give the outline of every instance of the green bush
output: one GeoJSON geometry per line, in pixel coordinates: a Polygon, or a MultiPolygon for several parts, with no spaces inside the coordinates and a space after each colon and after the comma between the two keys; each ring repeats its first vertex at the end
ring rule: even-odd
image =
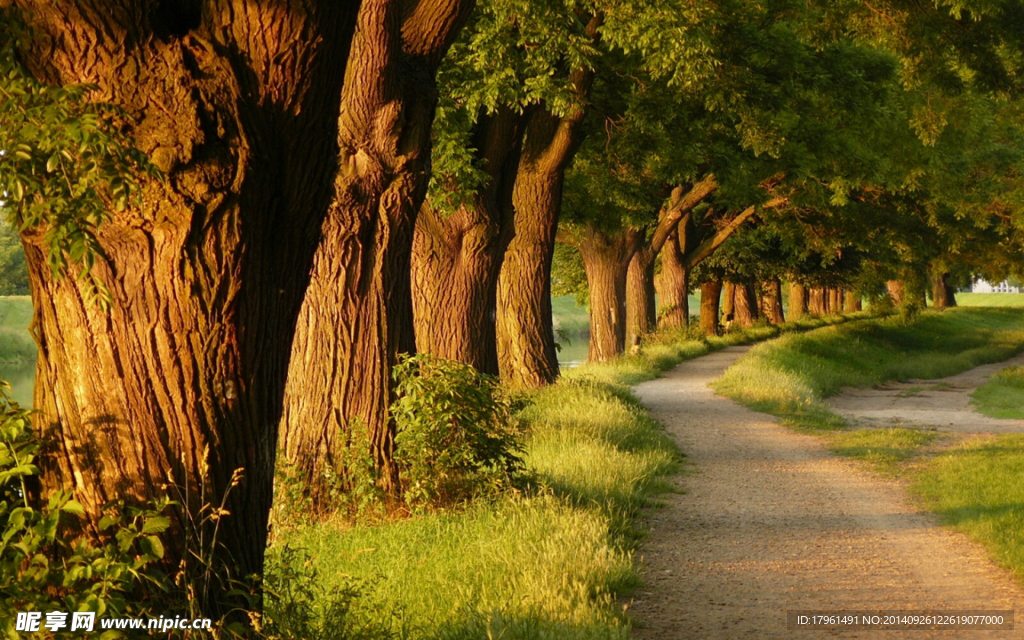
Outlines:
{"type": "Polygon", "coordinates": [[[522,469],[521,448],[508,400],[502,397],[496,381],[465,364],[423,354],[402,359],[392,371],[397,387],[397,398],[390,408],[396,424],[395,461],[399,471],[404,499],[411,506],[450,506],[476,497],[500,492],[511,486],[522,469]]]}
{"type": "Polygon", "coordinates": [[[75,535],[80,526],[77,520],[84,512],[83,506],[67,492],[57,492],[39,509],[32,505],[32,483],[39,471],[34,462],[43,444],[30,429],[30,411],[22,409],[7,396],[6,383],[0,382],[0,544],[0,633],[10,639],[21,637],[15,628],[17,613],[27,611],[93,611],[99,616],[131,616],[148,613],[138,595],[140,585],[154,592],[162,592],[167,586],[165,576],[154,567],[163,556],[163,546],[158,536],[169,524],[169,520],[154,510],[140,509],[116,514],[111,504],[111,512],[100,520],[97,540],[75,535]]]}

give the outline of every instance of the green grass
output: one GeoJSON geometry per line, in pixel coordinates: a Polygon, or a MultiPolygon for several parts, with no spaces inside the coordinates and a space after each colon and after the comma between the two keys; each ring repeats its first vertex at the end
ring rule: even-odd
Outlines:
{"type": "Polygon", "coordinates": [[[889,428],[887,429],[871,429],[834,431],[827,434],[829,448],[836,454],[861,460],[870,464],[877,470],[893,475],[897,474],[900,469],[900,464],[917,456],[922,448],[933,443],[937,437],[936,432],[902,428],[889,428]]]}
{"type": "MultiPolygon", "coordinates": [[[[644,533],[637,526],[642,509],[670,488],[666,477],[680,467],[681,455],[662,429],[641,407],[627,385],[652,377],[682,360],[722,347],[778,335],[779,328],[761,327],[705,341],[676,339],[683,335],[657,337],[640,355],[624,357],[611,364],[580,366],[551,386],[532,392],[521,415],[526,425],[525,460],[540,488],[522,496],[507,496],[454,513],[434,513],[374,526],[331,521],[278,531],[269,555],[273,564],[286,544],[312,553],[326,589],[355,584],[359,593],[349,614],[351,626],[378,630],[378,637],[423,638],[596,639],[629,637],[629,622],[617,600],[640,584],[632,555],[644,533]]],[[[785,330],[801,330],[844,319],[830,318],[786,325],[785,330]]]]}
{"type": "Polygon", "coordinates": [[[972,402],[976,410],[984,415],[995,418],[1024,419],[1024,367],[1012,366],[1003,369],[992,376],[971,394],[972,402]]]}
{"type": "Polygon", "coordinates": [[[573,295],[552,297],[553,316],[556,330],[560,330],[575,340],[575,336],[581,335],[589,331],[589,313],[587,307],[578,305],[573,295]]]}
{"type": "Polygon", "coordinates": [[[963,532],[987,548],[999,564],[1010,569],[1019,580],[1024,580],[1024,481],[1024,435],[1015,434],[989,438],[978,438],[939,454],[918,473],[914,486],[915,491],[921,495],[929,509],[938,514],[943,522],[963,532]]]}
{"type": "Polygon", "coordinates": [[[820,401],[845,387],[869,387],[886,381],[945,377],[987,363],[1005,360],[1024,349],[1024,314],[1012,309],[953,309],[942,313],[926,312],[907,325],[897,317],[875,319],[788,336],[755,347],[712,385],[717,391],[756,410],[781,416],[793,425],[816,429],[834,429],[844,427],[844,422],[829,411],[820,401]]]}
{"type": "Polygon", "coordinates": [[[1020,294],[1008,293],[956,293],[955,297],[958,305],[965,307],[1024,307],[1024,293],[1020,294]]]}

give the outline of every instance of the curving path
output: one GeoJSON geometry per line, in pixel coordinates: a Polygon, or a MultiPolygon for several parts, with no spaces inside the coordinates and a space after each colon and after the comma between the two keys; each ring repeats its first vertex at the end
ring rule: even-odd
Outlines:
{"type": "Polygon", "coordinates": [[[933,518],[916,510],[895,483],[882,480],[827,452],[815,439],[781,428],[771,416],[756,413],[714,394],[706,385],[747,350],[739,346],[682,364],[664,376],[635,388],[644,405],[663,423],[687,455],[689,471],[675,477],[680,493],[668,495],[665,508],[651,512],[651,534],[640,549],[644,586],[633,596],[634,637],[653,640],[764,638],[898,638],[971,637],[1024,638],[1024,591],[986,558],[984,550],[955,533],[937,526],[933,518]],[[798,609],[833,610],[1017,610],[1020,620],[1015,631],[970,631],[786,630],[786,611],[798,609]]]}

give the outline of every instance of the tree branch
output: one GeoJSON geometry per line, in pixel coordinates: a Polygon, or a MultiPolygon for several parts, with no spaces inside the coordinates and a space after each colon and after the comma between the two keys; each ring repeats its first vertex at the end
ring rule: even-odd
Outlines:
{"type": "Polygon", "coordinates": [[[659,216],[659,221],[651,240],[650,247],[654,254],[659,253],[673,230],[702,200],[719,188],[714,174],[710,174],[696,184],[683,196],[681,186],[673,189],[669,204],[664,208],[659,216]]]}
{"type": "MultiPolygon", "coordinates": [[[[684,257],[683,261],[687,269],[691,269],[712,254],[722,244],[749,218],[756,212],[759,208],[755,206],[750,206],[738,214],[723,227],[713,236],[704,241],[684,257]]],[[[784,198],[774,198],[760,207],[762,209],[775,208],[785,205],[788,201],[784,198]]]]}

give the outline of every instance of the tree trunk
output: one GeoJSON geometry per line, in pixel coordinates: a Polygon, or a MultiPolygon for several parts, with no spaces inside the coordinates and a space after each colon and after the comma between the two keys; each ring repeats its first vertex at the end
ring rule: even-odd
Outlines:
{"type": "Polygon", "coordinates": [[[262,573],[275,460],[275,446],[291,340],[337,165],[336,126],[343,68],[357,8],[333,3],[312,14],[300,2],[282,0],[269,9],[252,4],[242,13],[229,6],[184,7],[174,16],[154,11],[150,2],[128,10],[122,2],[21,2],[32,27],[26,57],[38,78],[51,83],[96,82],[96,97],[126,109],[135,143],[167,176],[144,184],[143,208],[117,212],[96,233],[104,251],[92,272],[110,288],[110,313],[98,309],[73,279],[54,279],[47,264],[42,231],[28,230],[23,234],[35,306],[33,330],[39,346],[35,394],[35,427],[59,446],[40,460],[45,493],[72,489],[93,524],[108,501],[142,502],[169,493],[180,502],[171,527],[164,535],[167,566],[194,571],[195,560],[186,550],[210,555],[213,578],[195,593],[204,614],[216,617],[225,610],[226,577],[262,573]],[[222,504],[231,513],[214,524],[202,511],[203,504],[222,504]]]}
{"type": "Polygon", "coordinates": [[[323,226],[310,282],[296,331],[285,398],[281,447],[315,497],[325,489],[318,480],[328,468],[347,478],[338,456],[341,448],[354,448],[372,457],[382,489],[397,491],[397,473],[392,461],[394,430],[387,411],[392,399],[391,369],[399,353],[414,350],[410,271],[410,259],[415,220],[424,199],[429,176],[430,136],[436,100],[435,69],[474,3],[470,0],[438,0],[418,3],[412,12],[399,0],[363,0],[346,72],[339,125],[340,168],[336,176],[334,198],[323,226]]]}
{"type": "Polygon", "coordinates": [[[730,282],[723,282],[722,287],[721,306],[722,324],[727,325],[735,320],[735,285],[730,282]]]}
{"type": "Polygon", "coordinates": [[[808,313],[808,293],[807,289],[804,285],[794,282],[790,282],[789,309],[789,320],[794,321],[802,319],[808,313]]]}
{"type": "Polygon", "coordinates": [[[854,313],[862,310],[862,302],[860,293],[852,290],[846,290],[843,310],[847,313],[854,313]]]}
{"type": "Polygon", "coordinates": [[[886,288],[889,296],[894,307],[899,308],[904,304],[905,296],[904,285],[902,281],[896,280],[886,281],[886,288]]]}
{"type": "Polygon", "coordinates": [[[427,202],[422,209],[416,224],[412,255],[413,309],[417,350],[472,365],[484,373],[498,376],[498,367],[495,320],[498,276],[511,229],[512,195],[518,163],[522,129],[521,116],[508,109],[499,109],[494,115],[483,115],[476,129],[473,144],[489,176],[488,184],[474,199],[473,203],[461,207],[451,215],[440,214],[427,202]]]}
{"type": "Polygon", "coordinates": [[[629,264],[636,247],[636,231],[626,230],[615,236],[596,231],[589,225],[581,231],[577,246],[583,259],[589,288],[590,334],[588,362],[607,362],[624,351],[626,332],[626,277],[629,264]]]}
{"type": "Polygon", "coordinates": [[[824,288],[818,287],[814,287],[810,289],[808,300],[808,309],[811,315],[817,317],[823,316],[827,314],[826,302],[827,298],[824,288]]]}
{"type": "Polygon", "coordinates": [[[785,319],[782,307],[782,293],[781,282],[778,280],[771,280],[764,283],[764,293],[761,308],[763,314],[771,324],[778,325],[784,323],[785,319]]]}
{"type": "Polygon", "coordinates": [[[937,309],[943,309],[957,306],[954,288],[948,284],[949,272],[934,270],[931,275],[933,307],[937,309]]]}
{"type": "Polygon", "coordinates": [[[713,336],[717,334],[719,323],[719,303],[722,292],[722,281],[706,281],[701,284],[700,325],[702,332],[707,336],[713,336]]]}
{"type": "MultiPolygon", "coordinates": [[[[582,141],[583,103],[588,96],[593,79],[593,71],[580,69],[570,74],[570,81],[580,102],[561,118],[542,107],[534,109],[528,120],[513,196],[513,229],[499,276],[497,298],[497,333],[499,368],[502,379],[514,387],[538,387],[553,382],[559,371],[554,338],[551,299],[550,273],[564,181],[564,172],[582,141]]],[[[595,15],[588,26],[588,32],[595,39],[602,19],[595,15]]]]}
{"type": "Polygon", "coordinates": [[[745,328],[749,328],[753,326],[758,317],[758,309],[756,295],[753,284],[736,284],[734,288],[734,320],[741,326],[745,328]]]}
{"type": "Polygon", "coordinates": [[[841,288],[829,288],[829,312],[832,314],[839,314],[843,308],[843,293],[841,288]]]}
{"type": "Polygon", "coordinates": [[[689,278],[689,270],[686,265],[678,229],[670,235],[661,252],[661,271],[655,281],[657,291],[659,324],[664,328],[678,328],[687,326],[689,313],[688,300],[689,278]]]}
{"type": "Polygon", "coordinates": [[[631,345],[638,343],[643,337],[655,329],[657,321],[655,306],[654,263],[652,252],[649,247],[645,247],[635,252],[629,264],[627,274],[626,297],[626,335],[627,343],[631,345]]]}

